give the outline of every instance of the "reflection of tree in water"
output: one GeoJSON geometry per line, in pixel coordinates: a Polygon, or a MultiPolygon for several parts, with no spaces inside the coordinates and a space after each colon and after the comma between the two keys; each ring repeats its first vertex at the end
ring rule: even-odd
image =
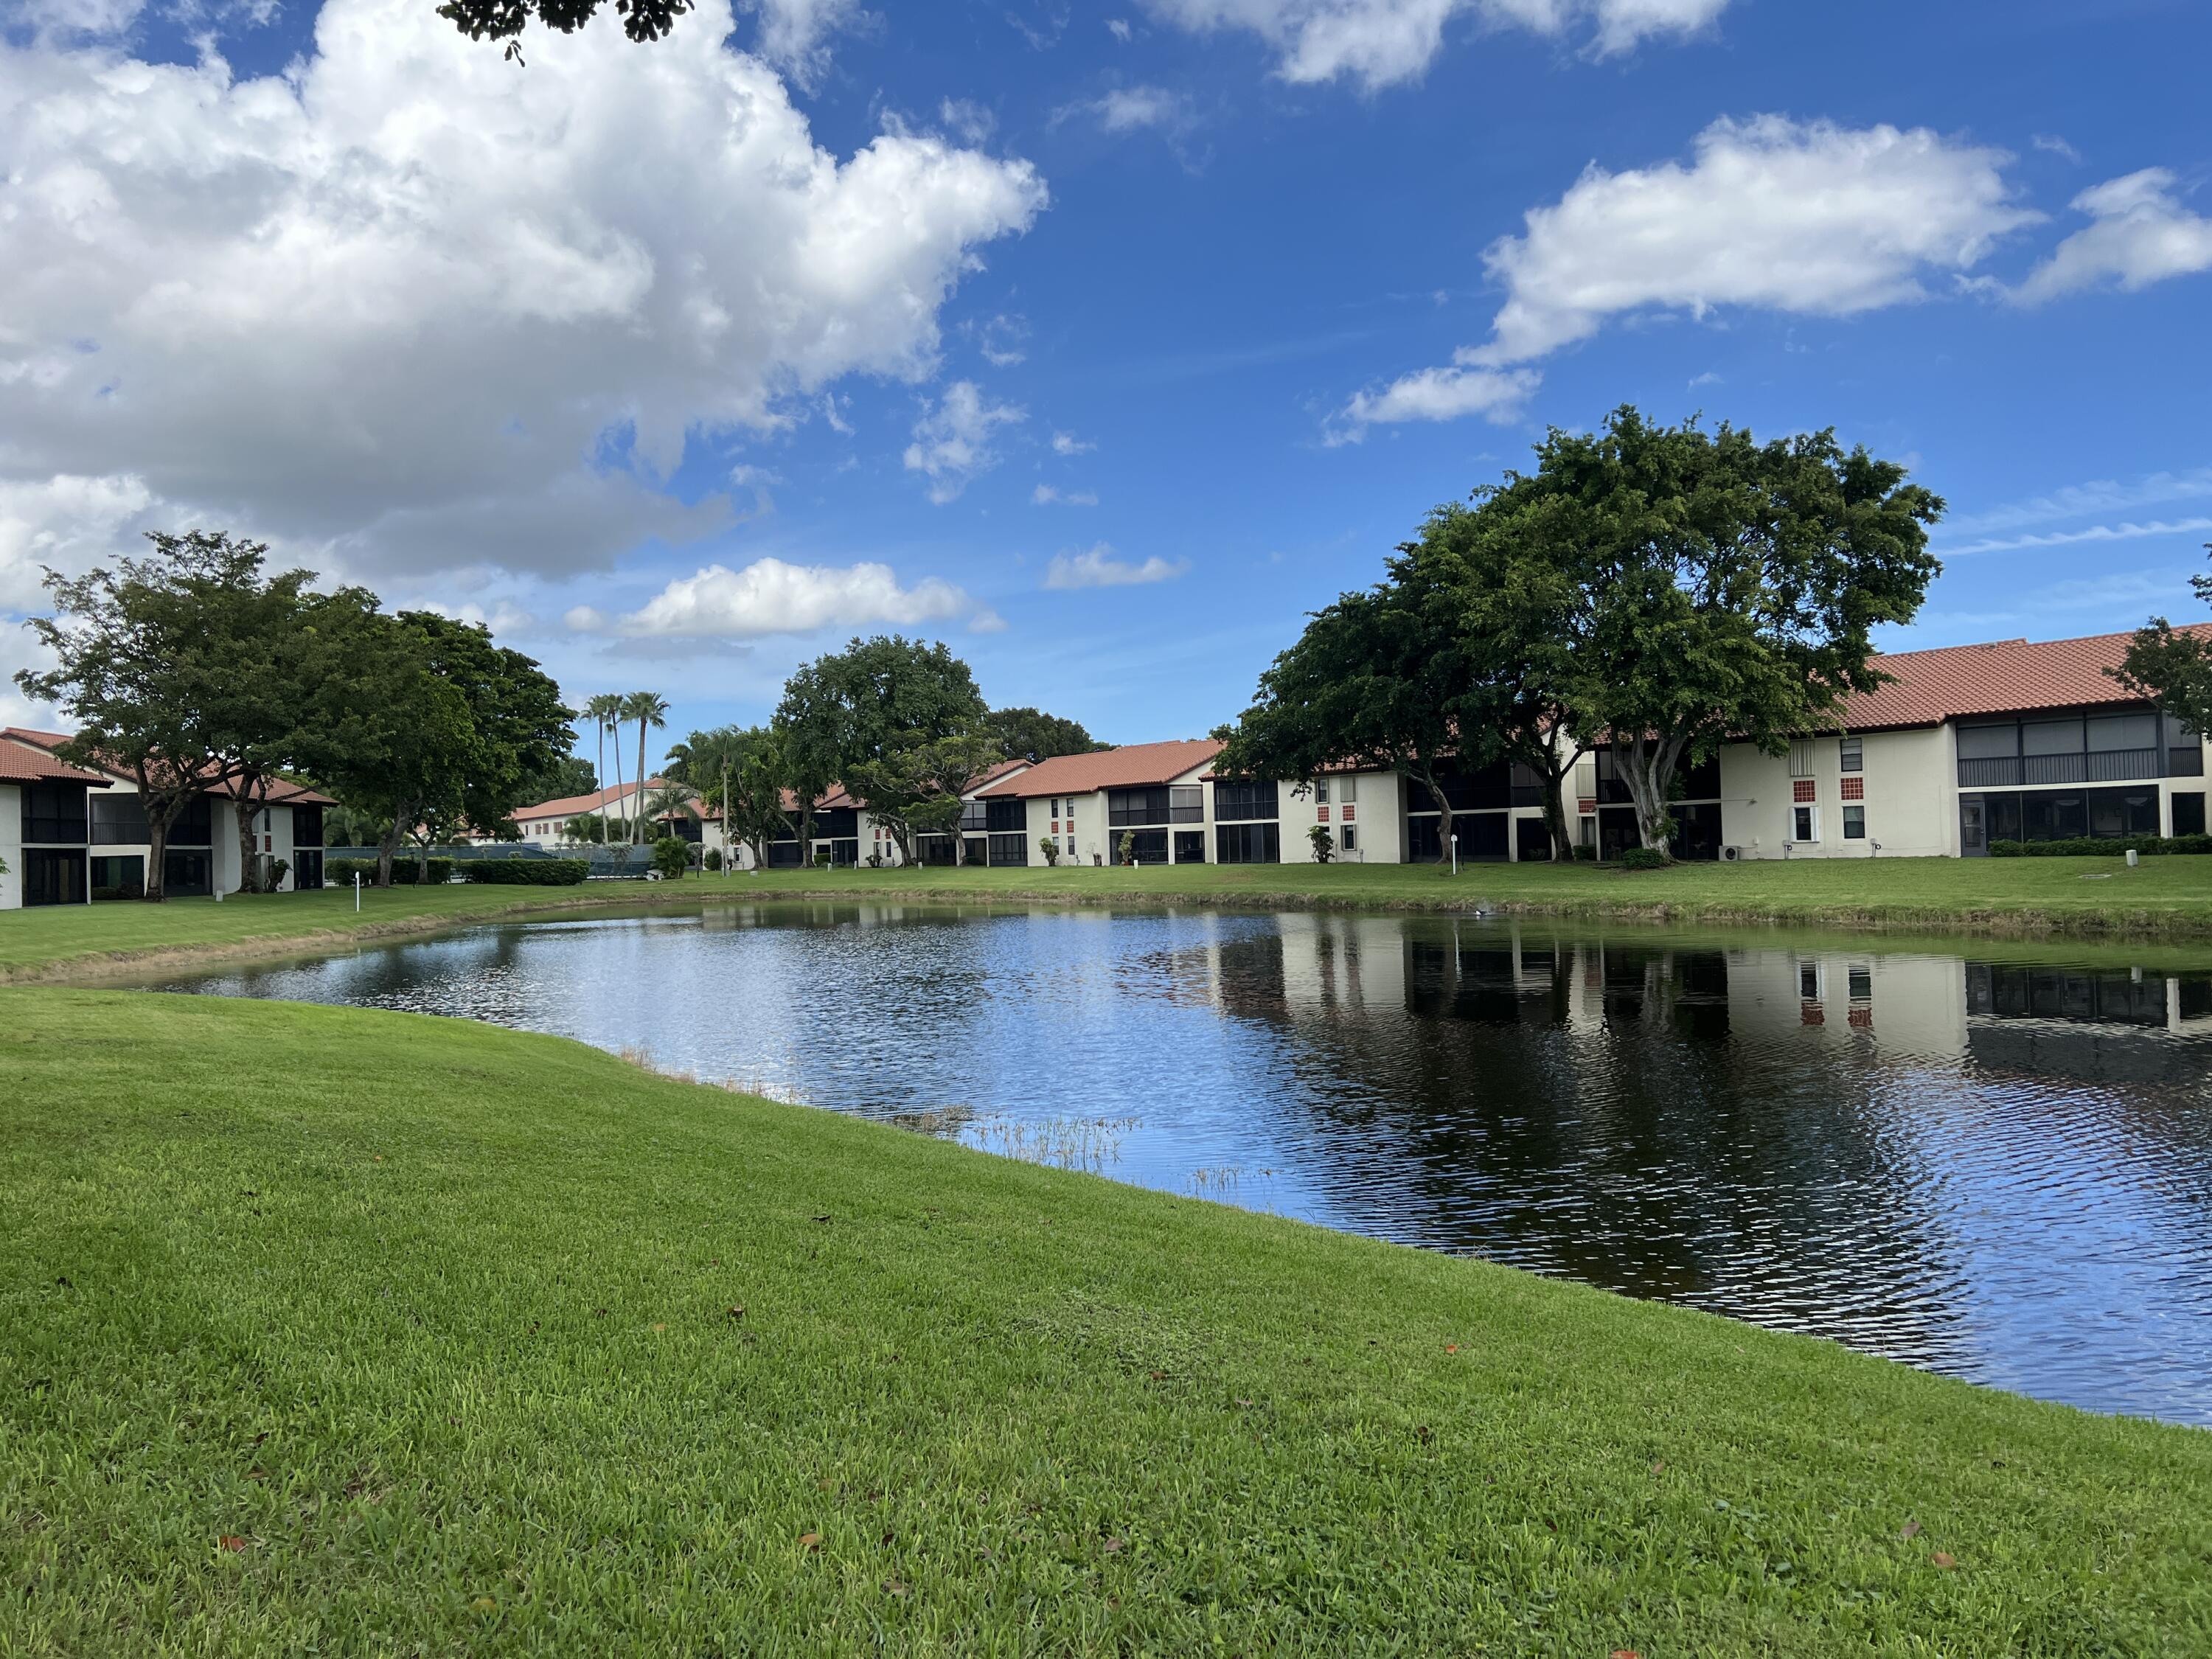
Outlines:
{"type": "MultiPolygon", "coordinates": [[[[1307,1173],[1361,1230],[1460,1249],[1646,1296],[1664,1297],[1929,1359],[1945,1346],[1941,1306],[1955,1286],[1939,1218],[1925,1215],[1910,1145],[1891,1135],[1884,1091],[1895,1080],[1864,1043],[1791,1043],[1786,1054],[1732,1033],[1728,955],[1515,933],[1494,927],[1421,920],[1399,925],[1403,993],[1394,1007],[1365,1001],[1352,963],[1375,946],[1373,929],[1320,927],[1313,936],[1314,972],[1285,963],[1282,936],[1224,945],[1218,973],[1230,1012],[1280,1024],[1297,1054],[1276,1109],[1299,1120],[1285,1141],[1306,1154],[1307,1173]],[[1303,976],[1316,994],[1291,994],[1303,976]]],[[[1773,973],[1796,970],[1778,951],[1773,973]]]]}

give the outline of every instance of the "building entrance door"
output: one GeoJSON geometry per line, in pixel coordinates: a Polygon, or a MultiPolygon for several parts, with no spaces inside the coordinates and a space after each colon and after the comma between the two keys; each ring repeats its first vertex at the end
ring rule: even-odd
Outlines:
{"type": "Polygon", "coordinates": [[[1963,856],[1986,856],[1988,852],[1984,801],[1978,796],[1961,796],[1960,800],[1960,835],[1961,852],[1963,856]]]}

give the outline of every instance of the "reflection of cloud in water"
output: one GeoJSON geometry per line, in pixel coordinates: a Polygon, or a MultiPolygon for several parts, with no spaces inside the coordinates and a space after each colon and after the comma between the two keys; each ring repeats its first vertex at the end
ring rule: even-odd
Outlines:
{"type": "Polygon", "coordinates": [[[190,988],[461,1015],[643,1052],[664,1069],[746,1081],[881,1118],[971,1109],[964,1139],[1046,1149],[1065,1125],[1120,1121],[1105,1168],[1119,1177],[1676,1300],[2078,1403],[2212,1422],[2212,1358],[2194,1334],[2212,1314],[2212,1110],[2205,1082],[2212,981],[1859,949],[1795,951],[1780,934],[1741,949],[1445,918],[925,909],[823,905],[713,908],[693,918],[590,919],[489,929],[301,965],[197,981],[190,988]]]}

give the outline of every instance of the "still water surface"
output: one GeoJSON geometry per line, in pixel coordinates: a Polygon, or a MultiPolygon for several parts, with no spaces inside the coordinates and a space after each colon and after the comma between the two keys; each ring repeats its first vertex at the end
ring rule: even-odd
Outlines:
{"type": "Polygon", "coordinates": [[[876,1117],[915,1119],[994,1149],[1059,1157],[1121,1179],[1496,1261],[1832,1339],[1933,1370],[2080,1406],[2212,1425],[2212,955],[2196,974],[2006,955],[2002,962],[1759,935],[1744,944],[1447,918],[770,905],[493,927],[311,963],[174,982],[176,989],[435,1012],[645,1052],[656,1064],[876,1117]]]}

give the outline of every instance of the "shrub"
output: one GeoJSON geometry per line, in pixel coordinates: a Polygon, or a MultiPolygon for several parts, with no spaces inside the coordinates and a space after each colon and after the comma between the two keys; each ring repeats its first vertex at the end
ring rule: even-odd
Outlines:
{"type": "Polygon", "coordinates": [[[2171,837],[2094,838],[2081,837],[2042,842],[1992,841],[1988,848],[1992,857],[2102,856],[2118,858],[2131,848],[2144,856],[2212,854],[2212,835],[2191,835],[2171,837]]]}
{"type": "Polygon", "coordinates": [[[719,848],[708,848],[704,854],[703,861],[704,868],[710,872],[720,872],[724,866],[723,854],[719,848]]]}
{"type": "Polygon", "coordinates": [[[1597,857],[1597,850],[1594,846],[1584,844],[1577,844],[1573,850],[1574,859],[1577,861],[1595,862],[1597,857]]]}
{"type": "Polygon", "coordinates": [[[1655,871],[1667,868],[1673,861],[1668,854],[1659,849],[1636,847],[1623,849],[1613,860],[1621,869],[1628,871],[1655,871]]]}
{"type": "MultiPolygon", "coordinates": [[[[330,860],[325,867],[325,884],[337,886],[350,886],[356,873],[361,874],[364,886],[374,884],[378,866],[374,860],[330,860]]],[[[412,854],[404,852],[395,857],[392,878],[395,885],[416,885],[419,862],[412,854]]],[[[450,857],[428,860],[427,884],[433,885],[443,885],[452,880],[456,861],[450,857]]]]}
{"type": "Polygon", "coordinates": [[[654,842],[652,850],[652,866],[665,879],[676,879],[684,877],[690,866],[690,858],[689,844],[679,837],[665,836],[654,842]]]}
{"type": "Polygon", "coordinates": [[[1060,860],[1060,850],[1057,838],[1050,836],[1039,837],[1039,845],[1048,866],[1055,868],[1060,860]]]}
{"type": "Polygon", "coordinates": [[[1125,866],[1133,866],[1134,862],[1134,843],[1133,832],[1125,831],[1120,839],[1117,850],[1120,863],[1125,866]]]}
{"type": "Polygon", "coordinates": [[[831,868],[832,858],[830,852],[825,849],[817,850],[813,856],[812,862],[814,867],[819,869],[831,868]]]}
{"type": "Polygon", "coordinates": [[[556,886],[581,884],[591,872],[589,861],[579,859],[497,858],[466,860],[461,866],[465,880],[477,884],[556,886]]]}
{"type": "Polygon", "coordinates": [[[1309,830],[1309,838],[1311,844],[1314,860],[1317,863],[1326,865],[1332,861],[1335,850],[1334,837],[1329,826],[1317,823],[1309,830]]]}

